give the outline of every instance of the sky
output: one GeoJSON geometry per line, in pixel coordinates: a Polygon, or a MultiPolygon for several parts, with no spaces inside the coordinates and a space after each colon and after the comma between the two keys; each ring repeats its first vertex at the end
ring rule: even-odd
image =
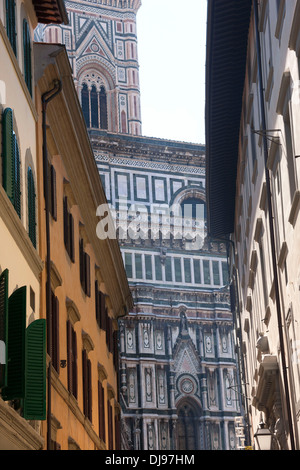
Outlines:
{"type": "Polygon", "coordinates": [[[142,124],[142,134],[146,136],[179,141],[205,144],[205,125],[204,121],[205,103],[206,18],[207,0],[143,0],[137,16],[138,58],[139,56],[142,124]]]}

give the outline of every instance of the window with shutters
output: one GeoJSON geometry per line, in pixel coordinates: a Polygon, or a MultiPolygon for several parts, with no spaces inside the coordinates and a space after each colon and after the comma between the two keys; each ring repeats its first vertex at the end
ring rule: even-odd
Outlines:
{"type": "Polygon", "coordinates": [[[29,91],[30,95],[32,95],[32,76],[31,55],[31,44],[30,31],[28,23],[26,19],[24,19],[23,22],[23,50],[24,72],[24,78],[29,91]]]}
{"type": "Polygon", "coordinates": [[[98,380],[98,412],[99,432],[99,437],[105,442],[106,437],[105,432],[105,406],[104,393],[104,389],[102,384],[100,380],[98,380]]]}
{"type": "Polygon", "coordinates": [[[28,166],[27,175],[27,183],[28,195],[27,199],[28,205],[28,233],[32,243],[36,249],[36,199],[35,186],[33,174],[32,169],[28,166]]]}
{"type": "Polygon", "coordinates": [[[50,193],[49,197],[50,205],[50,213],[54,220],[57,220],[57,206],[56,185],[56,173],[55,169],[53,165],[49,165],[50,182],[49,189],[50,193]]]}
{"type": "Polygon", "coordinates": [[[32,322],[26,329],[25,344],[25,395],[23,413],[24,418],[28,420],[46,420],[46,319],[39,319],[32,322]]]}
{"type": "Polygon", "coordinates": [[[83,412],[86,417],[92,422],[92,381],[91,362],[88,356],[87,350],[83,348],[82,355],[82,372],[83,394],[83,412]]]}
{"type": "Polygon", "coordinates": [[[77,399],[78,393],[78,380],[77,357],[77,338],[76,333],[70,320],[67,320],[67,360],[68,384],[68,389],[71,394],[77,399]]]}
{"type": "Polygon", "coordinates": [[[0,385],[2,398],[7,401],[18,401],[23,407],[23,418],[30,420],[46,420],[46,319],[35,320],[26,328],[27,287],[23,286],[15,290],[9,298],[8,295],[8,270],[5,270],[0,276],[0,341],[5,343],[5,353],[4,360],[0,354],[0,385]]]}
{"type": "Polygon", "coordinates": [[[6,0],[6,32],[11,45],[15,55],[17,55],[17,42],[16,38],[17,34],[16,27],[16,9],[15,0],[6,0]]]}
{"type": "Polygon", "coordinates": [[[113,345],[113,322],[112,318],[107,315],[106,320],[106,341],[109,353],[113,353],[114,350],[113,345]]]}
{"type": "Polygon", "coordinates": [[[109,399],[107,401],[108,419],[108,450],[113,450],[113,411],[112,406],[109,399]]]}
{"type": "Polygon", "coordinates": [[[97,279],[95,282],[95,310],[96,318],[99,328],[103,330],[106,330],[106,328],[108,312],[105,301],[106,295],[102,292],[99,289],[99,285],[97,279]]]}
{"type": "Polygon", "coordinates": [[[89,296],[91,295],[91,290],[90,269],[90,256],[85,252],[83,239],[80,239],[79,245],[80,277],[80,282],[83,290],[86,295],[89,296]]]}
{"type": "Polygon", "coordinates": [[[120,417],[119,413],[118,416],[116,413],[115,418],[115,449],[117,450],[121,450],[121,437],[120,432],[121,434],[120,427],[120,417]]]}
{"type": "Polygon", "coordinates": [[[68,207],[68,199],[66,195],[63,200],[63,213],[64,235],[64,242],[66,250],[72,262],[76,261],[75,260],[74,251],[74,220],[72,215],[68,207]]]}
{"type": "Polygon", "coordinates": [[[20,188],[21,184],[20,171],[20,154],[19,147],[16,135],[13,129],[13,112],[11,108],[6,108],[3,113],[2,120],[2,184],[19,217],[21,217],[21,193],[20,188]]]}
{"type": "Polygon", "coordinates": [[[52,365],[59,374],[60,367],[59,369],[59,303],[58,299],[52,291],[51,293],[51,310],[52,340],[52,344],[50,356],[52,361],[52,365]]]}
{"type": "Polygon", "coordinates": [[[0,276],[0,388],[1,388],[7,385],[7,373],[6,375],[7,369],[6,365],[7,363],[7,339],[8,335],[7,331],[8,325],[8,287],[9,273],[6,268],[0,276]]]}

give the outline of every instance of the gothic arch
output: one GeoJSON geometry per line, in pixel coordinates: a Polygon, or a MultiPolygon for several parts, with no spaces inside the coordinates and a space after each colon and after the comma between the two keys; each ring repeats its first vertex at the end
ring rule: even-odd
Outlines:
{"type": "Polygon", "coordinates": [[[201,409],[194,399],[190,398],[183,398],[178,402],[177,407],[177,416],[178,416],[176,432],[177,450],[200,450],[200,425],[201,409]]]}
{"type": "Polygon", "coordinates": [[[114,91],[116,87],[112,75],[100,64],[96,63],[92,63],[87,65],[83,65],[78,72],[77,85],[78,93],[86,123],[88,128],[95,128],[107,130],[114,132],[118,132],[118,126],[116,98],[114,91]]]}

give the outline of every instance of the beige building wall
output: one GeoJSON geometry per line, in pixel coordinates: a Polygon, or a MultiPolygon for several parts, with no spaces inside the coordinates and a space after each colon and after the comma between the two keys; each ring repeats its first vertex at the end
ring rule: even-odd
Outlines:
{"type": "Polygon", "coordinates": [[[299,309],[300,305],[299,288],[300,275],[299,240],[300,235],[299,202],[299,148],[300,143],[299,126],[300,111],[299,102],[299,43],[300,6],[298,1],[267,1],[261,2],[259,8],[259,27],[261,42],[261,58],[266,118],[266,131],[262,126],[259,73],[253,12],[250,25],[247,62],[241,119],[237,184],[234,240],[236,253],[232,260],[237,270],[240,304],[243,355],[246,369],[247,393],[249,399],[250,423],[253,437],[262,417],[277,438],[274,445],[283,449],[291,447],[291,439],[295,440],[295,446],[299,448],[300,377],[299,356],[300,324],[299,309]],[[272,256],[272,243],[269,224],[270,212],[268,204],[268,190],[266,185],[264,135],[267,143],[267,166],[270,177],[270,189],[275,239],[274,252],[278,282],[276,286],[272,256]],[[283,344],[280,340],[277,306],[279,308],[283,334],[283,344]],[[285,357],[287,367],[286,388],[283,373],[283,353],[285,357]],[[291,423],[288,408],[289,403],[291,408],[291,423]]]}

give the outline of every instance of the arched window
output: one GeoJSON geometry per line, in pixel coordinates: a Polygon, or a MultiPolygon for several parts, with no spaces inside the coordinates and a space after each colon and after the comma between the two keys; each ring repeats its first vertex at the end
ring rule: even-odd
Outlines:
{"type": "Polygon", "coordinates": [[[180,407],[178,411],[177,437],[178,443],[178,450],[199,450],[198,439],[198,433],[197,424],[199,417],[196,416],[195,409],[189,404],[186,403],[180,407]]]}
{"type": "Polygon", "coordinates": [[[197,219],[206,220],[206,204],[199,198],[194,197],[190,197],[186,199],[181,203],[182,213],[182,217],[193,218],[197,219]]]}
{"type": "Polygon", "coordinates": [[[107,95],[104,87],[102,85],[99,92],[94,84],[89,91],[87,84],[84,83],[82,87],[81,96],[81,103],[85,121],[88,128],[93,128],[108,129],[107,103],[107,95]]]}
{"type": "Polygon", "coordinates": [[[102,129],[106,129],[108,128],[107,113],[107,97],[106,92],[104,87],[102,86],[100,90],[100,128],[102,129]]]}
{"type": "Polygon", "coordinates": [[[99,122],[98,103],[98,94],[95,85],[92,86],[90,97],[91,95],[91,127],[95,128],[99,128],[99,122]]]}
{"type": "Polygon", "coordinates": [[[21,216],[21,203],[20,180],[20,155],[19,148],[15,132],[13,130],[13,112],[11,108],[6,108],[3,113],[2,120],[2,162],[3,166],[2,171],[2,176],[3,186],[19,217],[21,216]]]}
{"type": "Polygon", "coordinates": [[[25,18],[23,21],[23,48],[24,70],[24,78],[27,86],[30,93],[31,96],[32,94],[32,80],[31,59],[31,43],[30,32],[28,24],[25,18]]]}
{"type": "Polygon", "coordinates": [[[27,180],[28,196],[27,200],[28,212],[28,231],[29,237],[34,247],[36,248],[36,206],[35,208],[36,200],[35,187],[32,169],[28,166],[27,176],[27,180]]]}
{"type": "Polygon", "coordinates": [[[84,83],[82,87],[81,96],[81,101],[82,109],[84,117],[87,127],[90,127],[90,118],[89,107],[90,109],[89,102],[89,93],[87,85],[84,83]]]}
{"type": "Polygon", "coordinates": [[[16,29],[16,25],[15,4],[15,0],[6,0],[6,32],[11,45],[16,56],[17,54],[16,29]]]}

